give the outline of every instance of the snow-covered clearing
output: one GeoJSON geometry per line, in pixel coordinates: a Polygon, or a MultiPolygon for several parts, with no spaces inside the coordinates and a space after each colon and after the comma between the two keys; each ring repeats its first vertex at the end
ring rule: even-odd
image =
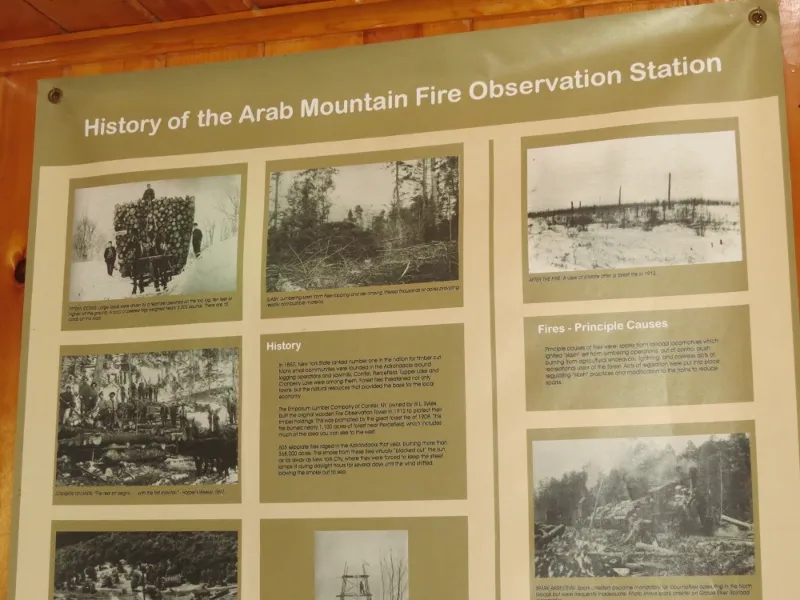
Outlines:
{"type": "Polygon", "coordinates": [[[720,230],[707,229],[704,236],[698,236],[693,229],[674,223],[660,225],[649,231],[639,228],[604,227],[600,224],[591,224],[585,232],[559,225],[548,228],[540,219],[529,219],[528,230],[528,257],[530,273],[546,273],[582,270],[651,267],[732,262],[742,260],[741,234],[737,227],[720,230]]]}
{"type": "Polygon", "coordinates": [[[73,262],[71,266],[69,298],[71,302],[114,300],[140,297],[144,298],[162,295],[179,295],[232,292],[236,290],[238,249],[237,237],[235,236],[209,247],[196,260],[192,254],[185,268],[169,282],[166,291],[157,292],[152,284],[145,288],[143,293],[133,294],[133,281],[129,278],[123,278],[116,269],[111,277],[107,273],[106,264],[101,260],[81,262],[73,262]]]}

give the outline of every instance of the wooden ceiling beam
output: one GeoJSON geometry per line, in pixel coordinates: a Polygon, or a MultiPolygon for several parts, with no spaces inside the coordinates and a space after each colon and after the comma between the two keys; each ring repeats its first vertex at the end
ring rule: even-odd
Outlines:
{"type": "Polygon", "coordinates": [[[44,66],[62,66],[96,61],[101,47],[103,55],[120,59],[209,49],[229,45],[237,45],[358,32],[431,23],[551,10],[555,7],[583,6],[613,3],[608,0],[509,0],[500,3],[495,0],[448,1],[416,0],[323,0],[313,3],[234,13],[220,16],[174,21],[20,41],[0,43],[0,73],[23,71],[44,66]],[[312,10],[320,13],[314,19],[308,16],[312,10]]]}

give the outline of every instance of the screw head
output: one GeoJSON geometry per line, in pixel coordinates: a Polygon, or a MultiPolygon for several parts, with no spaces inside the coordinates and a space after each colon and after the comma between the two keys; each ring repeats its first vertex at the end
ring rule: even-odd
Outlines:
{"type": "Polygon", "coordinates": [[[767,19],[767,14],[762,8],[756,8],[751,10],[749,14],[748,19],[751,25],[755,27],[759,27],[765,23],[767,19]]]}
{"type": "Polygon", "coordinates": [[[63,92],[60,88],[54,87],[48,93],[47,97],[49,102],[55,104],[60,103],[63,97],[63,92]]]}

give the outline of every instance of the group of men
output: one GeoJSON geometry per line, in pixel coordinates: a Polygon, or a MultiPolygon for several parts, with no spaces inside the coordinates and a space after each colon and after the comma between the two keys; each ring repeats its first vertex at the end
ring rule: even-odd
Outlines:
{"type": "MultiPolygon", "coordinates": [[[[129,262],[132,266],[131,275],[133,285],[131,294],[144,293],[145,285],[145,277],[149,274],[157,292],[161,292],[162,287],[166,291],[167,285],[172,277],[171,263],[166,240],[163,232],[158,231],[155,223],[151,221],[143,232],[138,230],[131,231],[132,242],[128,244],[127,250],[129,262]]],[[[104,251],[104,259],[109,277],[113,275],[118,256],[117,249],[110,240],[104,251]]],[[[192,249],[195,257],[199,259],[202,249],[203,234],[195,221],[191,237],[192,249]]],[[[146,203],[155,200],[155,192],[148,183],[142,197],[142,201],[146,203]]]]}

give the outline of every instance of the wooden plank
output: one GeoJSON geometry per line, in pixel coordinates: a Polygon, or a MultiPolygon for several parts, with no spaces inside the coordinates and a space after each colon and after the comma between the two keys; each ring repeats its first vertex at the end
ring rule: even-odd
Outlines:
{"type": "Polygon", "coordinates": [[[49,36],[65,32],[58,24],[34,8],[24,0],[0,0],[0,41],[41,36],[49,36]]]}
{"type": "Polygon", "coordinates": [[[294,5],[311,4],[319,3],[325,0],[253,0],[253,4],[255,8],[264,9],[281,7],[294,5]]]}
{"type": "Polygon", "coordinates": [[[164,21],[220,15],[250,10],[253,6],[245,0],[138,0],[141,5],[160,20],[164,21]]]}
{"type": "Polygon", "coordinates": [[[351,46],[356,46],[364,44],[364,35],[360,32],[355,32],[346,34],[286,40],[265,43],[265,56],[287,55],[301,52],[330,49],[351,46]]]}
{"type": "Polygon", "coordinates": [[[66,69],[66,75],[75,76],[93,75],[126,72],[130,72],[164,67],[166,60],[162,57],[144,57],[140,58],[123,59],[97,62],[85,64],[73,65],[66,69]]]}
{"type": "MultiPolygon", "coordinates": [[[[35,40],[23,45],[13,42],[0,44],[0,73],[34,68],[44,62],[58,66],[102,60],[98,48],[107,56],[122,58],[141,56],[146,47],[158,54],[203,50],[232,45],[295,39],[439,22],[530,12],[537,8],[550,9],[561,4],[566,8],[579,4],[578,0],[517,0],[498,3],[494,0],[466,0],[459,2],[433,2],[427,0],[332,0],[325,2],[182,21],[173,21],[118,30],[112,34],[100,32],[66,35],[46,41],[35,40]],[[307,13],[312,10],[315,14],[312,19],[307,13]],[[103,39],[102,46],[96,42],[103,39]]],[[[585,0],[582,5],[607,2],[607,0],[585,0]]]]}
{"type": "Polygon", "coordinates": [[[375,29],[364,33],[364,43],[369,44],[418,38],[422,36],[422,30],[419,24],[409,25],[379,29],[375,29]]]}
{"type": "Polygon", "coordinates": [[[166,56],[166,67],[182,66],[216,62],[259,57],[264,55],[264,44],[249,44],[244,45],[197,51],[172,54],[166,56]]]}
{"type": "Polygon", "coordinates": [[[3,217],[0,221],[0,308],[3,312],[3,324],[0,328],[0,566],[0,597],[5,598],[8,578],[7,572],[13,481],[14,447],[15,442],[24,287],[15,281],[14,272],[17,261],[26,255],[32,171],[34,124],[38,78],[60,77],[62,71],[49,69],[0,79],[0,157],[0,186],[3,217]]]}
{"type": "Polygon", "coordinates": [[[473,23],[471,19],[463,19],[459,20],[430,23],[422,23],[422,37],[431,37],[437,35],[468,32],[472,30],[473,26],[473,23]]]}
{"type": "Polygon", "coordinates": [[[527,25],[558,21],[577,19],[583,17],[583,9],[579,7],[561,10],[529,13],[520,15],[515,15],[475,19],[473,25],[473,30],[484,30],[527,25]]]}
{"type": "Polygon", "coordinates": [[[126,0],[26,0],[30,5],[60,25],[64,30],[72,32],[150,23],[156,20],[154,16],[145,10],[136,2],[130,2],[126,0]]]}
{"type": "MultiPolygon", "coordinates": [[[[584,16],[587,17],[603,16],[669,8],[684,6],[688,4],[688,0],[664,0],[662,1],[640,1],[591,6],[584,7],[584,16]]],[[[692,3],[701,5],[705,0],[699,0],[692,3]]],[[[708,0],[710,2],[714,0],[708,0]]]]}

